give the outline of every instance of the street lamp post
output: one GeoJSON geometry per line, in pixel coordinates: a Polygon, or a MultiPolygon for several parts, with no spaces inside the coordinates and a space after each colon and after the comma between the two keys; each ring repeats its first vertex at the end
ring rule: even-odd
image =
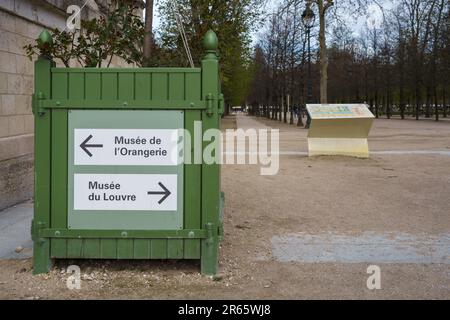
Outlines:
{"type": "MultiPolygon", "coordinates": [[[[304,26],[306,30],[307,39],[308,53],[308,70],[307,75],[308,73],[307,86],[307,102],[308,104],[312,103],[312,86],[311,65],[311,61],[310,38],[310,32],[315,20],[315,15],[313,11],[310,6],[310,3],[308,2],[306,7],[302,14],[302,21],[304,26]]],[[[310,122],[311,120],[309,115],[307,112],[307,122],[305,128],[309,128],[310,122]]]]}

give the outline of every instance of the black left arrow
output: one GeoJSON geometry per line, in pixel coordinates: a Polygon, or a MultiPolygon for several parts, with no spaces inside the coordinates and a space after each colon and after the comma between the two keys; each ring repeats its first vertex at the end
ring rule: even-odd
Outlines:
{"type": "Polygon", "coordinates": [[[88,143],[93,136],[91,135],[89,135],[80,145],[80,146],[84,152],[85,151],[89,156],[90,157],[92,157],[92,153],[87,149],[89,148],[102,148],[103,146],[103,144],[88,144],[88,143]]]}
{"type": "Polygon", "coordinates": [[[150,195],[164,195],[158,202],[158,204],[160,204],[172,193],[160,182],[158,182],[159,186],[164,190],[162,191],[148,191],[147,194],[150,195]]]}

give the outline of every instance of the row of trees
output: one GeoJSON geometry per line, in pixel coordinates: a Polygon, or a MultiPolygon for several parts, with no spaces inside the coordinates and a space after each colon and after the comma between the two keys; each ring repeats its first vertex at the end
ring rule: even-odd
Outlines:
{"type": "Polygon", "coordinates": [[[306,104],[308,76],[307,30],[302,15],[307,7],[312,9],[317,18],[311,30],[313,102],[368,102],[376,116],[385,113],[388,117],[397,112],[403,117],[409,113],[418,119],[422,114],[428,117],[446,115],[449,102],[450,43],[450,5],[448,0],[396,0],[391,2],[371,0],[342,0],[337,4],[332,0],[284,0],[273,13],[262,16],[265,0],[174,0],[146,1],[145,22],[138,14],[140,1],[124,0],[112,4],[107,16],[91,21],[83,21],[80,29],[73,32],[54,30],[54,44],[48,48],[39,43],[25,47],[30,57],[38,52],[58,58],[68,67],[70,61],[76,59],[80,65],[89,67],[109,65],[113,56],[118,56],[128,62],[143,66],[189,66],[182,34],[185,34],[194,65],[198,66],[204,53],[201,39],[208,29],[212,29],[218,34],[222,84],[227,106],[249,103],[255,107],[255,111],[267,110],[269,106],[281,116],[281,107],[289,94],[291,105],[298,107],[306,104]],[[382,23],[358,27],[359,35],[346,25],[371,6],[379,9],[378,17],[382,23]],[[152,15],[154,2],[157,6],[162,23],[156,34],[152,29],[152,15]],[[265,28],[256,47],[252,49],[251,34],[262,25],[265,20],[265,28]],[[180,33],[180,20],[185,32],[180,33]],[[384,8],[378,3],[391,5],[384,8]]]}
{"type": "MultiPolygon", "coordinates": [[[[349,8],[353,7],[356,14],[369,7],[376,6],[374,1],[347,1],[342,1],[328,13],[328,50],[325,50],[314,40],[320,38],[320,25],[315,24],[311,32],[312,49],[312,64],[313,98],[315,102],[324,101],[323,95],[325,91],[329,103],[368,102],[376,116],[384,114],[389,117],[395,113],[399,113],[403,119],[406,113],[418,119],[421,115],[428,117],[435,116],[437,120],[440,114],[447,117],[447,108],[449,104],[450,44],[450,3],[446,0],[396,0],[388,7],[377,6],[379,23],[364,24],[357,35],[348,25],[349,8]],[[322,76],[324,60],[328,60],[328,91],[323,89],[323,81],[327,79],[322,76]],[[326,59],[320,54],[326,52],[326,59]]],[[[281,115],[282,98],[289,94],[294,105],[304,105],[306,101],[307,57],[305,26],[300,22],[301,15],[308,1],[299,1],[284,2],[271,17],[254,53],[254,76],[247,102],[254,106],[254,111],[267,110],[255,106],[270,106],[281,115]]],[[[311,5],[317,16],[319,8],[311,5]]]]}
{"type": "Polygon", "coordinates": [[[306,49],[306,34],[305,29],[300,19],[301,13],[304,9],[304,4],[299,1],[286,5],[282,5],[269,17],[265,32],[261,36],[261,38],[255,49],[253,65],[254,75],[251,85],[250,92],[247,100],[252,106],[252,112],[259,113],[260,104],[264,106],[262,111],[265,115],[275,117],[275,112],[280,113],[280,119],[282,110],[280,106],[281,100],[289,93],[295,103],[304,105],[306,89],[305,91],[306,49]],[[274,112],[270,113],[269,108],[274,112]]]}

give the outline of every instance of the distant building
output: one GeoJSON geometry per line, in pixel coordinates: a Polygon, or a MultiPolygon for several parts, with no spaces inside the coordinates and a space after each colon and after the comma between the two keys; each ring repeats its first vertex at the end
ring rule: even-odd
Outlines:
{"type": "MultiPolygon", "coordinates": [[[[68,15],[66,11],[67,6],[75,4],[82,7],[86,0],[0,0],[0,210],[33,197],[34,147],[34,122],[31,107],[31,98],[33,91],[33,62],[26,57],[23,46],[34,41],[44,28],[48,29],[57,27],[61,30],[65,28],[68,15]]],[[[95,0],[97,8],[85,6],[81,15],[83,19],[92,18],[101,14],[105,13],[111,0],[95,0]]],[[[125,64],[115,60],[112,65],[120,66],[125,64]]]]}

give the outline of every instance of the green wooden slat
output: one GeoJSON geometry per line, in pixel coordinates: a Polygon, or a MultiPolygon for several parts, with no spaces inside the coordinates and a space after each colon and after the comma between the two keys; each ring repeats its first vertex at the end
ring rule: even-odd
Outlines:
{"type": "Polygon", "coordinates": [[[67,228],[67,215],[65,214],[67,211],[67,160],[68,136],[67,127],[68,115],[67,110],[54,110],[52,113],[52,136],[51,140],[52,148],[52,154],[51,159],[52,163],[51,192],[52,190],[51,205],[51,224],[52,228],[67,228]]]}
{"type": "Polygon", "coordinates": [[[150,244],[150,240],[146,239],[135,239],[134,242],[134,253],[133,255],[135,259],[149,259],[150,257],[150,251],[151,249],[150,244]]]}
{"type": "Polygon", "coordinates": [[[85,83],[86,81],[85,88],[86,92],[85,93],[85,98],[88,99],[93,100],[97,100],[101,99],[102,88],[101,85],[101,74],[99,73],[86,73],[85,76],[85,83]]]}
{"type": "Polygon", "coordinates": [[[151,98],[151,74],[147,73],[136,73],[135,76],[135,99],[138,100],[150,100],[151,98]]]}
{"type": "Polygon", "coordinates": [[[84,99],[84,86],[85,88],[84,79],[84,74],[80,73],[69,73],[69,99],[84,99]]]}
{"type": "Polygon", "coordinates": [[[84,239],[83,242],[83,257],[86,258],[96,258],[100,257],[100,239],[84,239]]]}
{"type": "Polygon", "coordinates": [[[167,240],[163,239],[154,239],[152,240],[151,241],[151,259],[166,259],[167,257],[167,240]]]}
{"type": "Polygon", "coordinates": [[[68,239],[67,242],[67,258],[79,258],[83,257],[83,251],[82,253],[83,247],[83,240],[81,239],[68,239]]]}
{"type": "Polygon", "coordinates": [[[51,242],[51,257],[54,258],[66,258],[67,256],[67,240],[65,239],[52,239],[51,242]]]}
{"type": "Polygon", "coordinates": [[[68,99],[68,74],[66,73],[55,73],[57,74],[52,74],[52,98],[55,99],[68,99]]]}
{"type": "Polygon", "coordinates": [[[133,239],[120,239],[118,240],[117,241],[117,258],[120,259],[132,259],[133,257],[133,239]]]}
{"type": "MultiPolygon", "coordinates": [[[[184,181],[184,228],[187,229],[196,228],[201,229],[201,187],[200,183],[201,179],[201,164],[193,164],[194,156],[194,146],[191,145],[191,164],[185,164],[184,169],[185,174],[184,181]]],[[[184,258],[189,259],[200,259],[200,240],[196,239],[191,240],[185,240],[184,247],[184,258]]],[[[190,132],[191,138],[194,137],[194,121],[201,121],[201,115],[200,111],[185,111],[185,128],[190,132]]]]}
{"type": "Polygon", "coordinates": [[[201,241],[199,240],[185,240],[184,249],[184,259],[200,259],[201,255],[201,241]]]}
{"type": "Polygon", "coordinates": [[[117,87],[117,73],[102,73],[101,78],[101,83],[102,81],[101,88],[102,95],[101,99],[116,99],[118,98],[117,87]]]}
{"type": "Polygon", "coordinates": [[[119,93],[118,98],[121,99],[129,100],[134,99],[134,74],[132,73],[118,73],[119,80],[118,91],[119,89],[118,95],[119,93]]]}
{"type": "Polygon", "coordinates": [[[184,74],[180,73],[169,73],[169,99],[174,100],[184,100],[185,95],[185,91],[184,74]]]}
{"type": "Polygon", "coordinates": [[[200,100],[201,98],[201,74],[199,73],[187,73],[186,72],[185,77],[186,96],[185,99],[188,100],[200,100]]]}
{"type": "Polygon", "coordinates": [[[100,239],[100,258],[109,259],[113,259],[117,258],[117,240],[115,239],[100,239]]]}
{"type": "Polygon", "coordinates": [[[152,88],[152,99],[155,100],[167,100],[168,96],[168,78],[166,73],[158,73],[152,75],[152,80],[151,84],[152,88]]]}
{"type": "MultiPolygon", "coordinates": [[[[54,110],[52,113],[52,136],[51,140],[52,148],[52,153],[51,158],[52,164],[51,187],[51,224],[52,228],[67,228],[67,110],[54,110]]],[[[54,239],[51,243],[51,256],[58,257],[64,258],[67,254],[67,244],[65,239],[54,239]]]]}
{"type": "Polygon", "coordinates": [[[183,258],[183,240],[178,240],[171,239],[167,240],[167,258],[170,259],[179,259],[183,258]]]}

